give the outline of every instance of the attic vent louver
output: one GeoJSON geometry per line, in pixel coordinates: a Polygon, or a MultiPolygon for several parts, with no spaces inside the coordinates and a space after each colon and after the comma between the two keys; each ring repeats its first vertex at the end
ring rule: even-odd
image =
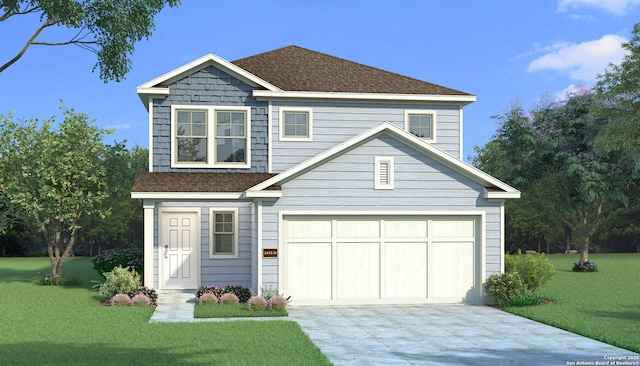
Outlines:
{"type": "Polygon", "coordinates": [[[375,157],[374,160],[375,169],[374,176],[374,189],[394,189],[394,157],[375,157]]]}

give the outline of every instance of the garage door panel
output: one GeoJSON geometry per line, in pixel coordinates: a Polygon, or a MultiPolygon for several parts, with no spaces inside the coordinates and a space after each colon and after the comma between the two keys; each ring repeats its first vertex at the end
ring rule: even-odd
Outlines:
{"type": "Polygon", "coordinates": [[[337,243],[336,248],[336,299],[378,299],[380,296],[380,268],[379,243],[337,243]]]}
{"type": "Polygon", "coordinates": [[[309,238],[330,239],[332,238],[332,221],[325,218],[306,218],[304,219],[288,219],[286,225],[286,234],[288,239],[305,239],[309,238]]]}
{"type": "Polygon", "coordinates": [[[288,242],[287,249],[289,259],[286,264],[285,272],[287,275],[287,282],[285,286],[288,289],[295,289],[295,299],[300,301],[309,300],[330,300],[332,296],[332,270],[331,266],[332,258],[332,242],[318,243],[302,243],[288,242]]]}
{"type": "Polygon", "coordinates": [[[453,218],[437,219],[432,220],[432,228],[431,237],[435,239],[448,238],[446,239],[457,238],[473,238],[475,235],[475,220],[472,218],[466,218],[464,219],[452,217],[453,218]]]}
{"type": "Polygon", "coordinates": [[[437,299],[458,299],[460,302],[466,298],[474,287],[475,278],[474,274],[475,270],[474,261],[474,242],[433,242],[431,245],[431,260],[429,261],[430,273],[430,297],[437,299]]]}
{"type": "Polygon", "coordinates": [[[380,221],[364,220],[359,220],[343,219],[336,221],[336,238],[341,239],[371,238],[378,238],[380,235],[380,221]]]}
{"type": "Polygon", "coordinates": [[[423,219],[393,218],[384,220],[384,234],[386,238],[427,238],[427,220],[423,219]]]}
{"type": "Polygon", "coordinates": [[[384,278],[384,297],[392,299],[427,299],[427,265],[427,242],[421,243],[385,243],[383,251],[384,269],[383,280],[384,278]]]}

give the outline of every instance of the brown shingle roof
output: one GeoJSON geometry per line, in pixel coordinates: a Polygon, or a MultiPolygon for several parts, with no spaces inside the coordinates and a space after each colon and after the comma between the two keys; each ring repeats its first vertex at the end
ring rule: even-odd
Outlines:
{"type": "Polygon", "coordinates": [[[454,95],[470,95],[470,94],[376,68],[321,53],[296,46],[289,46],[264,53],[237,60],[232,63],[285,91],[333,92],[370,93],[401,94],[454,95]]]}
{"type": "MultiPolygon", "coordinates": [[[[259,173],[192,173],[170,172],[142,172],[137,175],[132,188],[132,192],[140,193],[141,192],[242,192],[276,175],[277,174],[259,173]]],[[[266,189],[269,190],[280,190],[280,186],[273,186],[266,189]]]]}

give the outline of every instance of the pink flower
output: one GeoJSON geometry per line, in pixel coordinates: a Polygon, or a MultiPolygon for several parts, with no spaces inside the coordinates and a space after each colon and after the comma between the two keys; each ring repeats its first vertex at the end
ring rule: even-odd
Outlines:
{"type": "Polygon", "coordinates": [[[265,310],[267,307],[267,300],[266,300],[261,296],[252,296],[247,302],[247,307],[249,311],[254,311],[265,310]]]}
{"type": "Polygon", "coordinates": [[[284,296],[277,295],[270,298],[268,303],[268,307],[270,310],[277,311],[286,311],[288,304],[288,300],[283,297],[284,296]]]}
{"type": "Polygon", "coordinates": [[[239,303],[239,297],[232,293],[224,293],[220,298],[220,303],[225,304],[230,304],[239,303]]]}
{"type": "Polygon", "coordinates": [[[111,306],[115,306],[120,307],[129,306],[131,299],[127,294],[120,293],[115,295],[108,301],[111,306]]]}
{"type": "Polygon", "coordinates": [[[205,305],[213,305],[219,302],[218,298],[213,294],[211,293],[203,293],[197,300],[198,304],[205,305]]]}

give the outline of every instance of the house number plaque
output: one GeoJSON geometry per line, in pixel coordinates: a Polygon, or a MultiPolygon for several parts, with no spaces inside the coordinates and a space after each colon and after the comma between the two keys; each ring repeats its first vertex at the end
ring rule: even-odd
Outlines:
{"type": "Polygon", "coordinates": [[[276,249],[263,249],[263,258],[277,258],[278,256],[278,250],[276,249]]]}

